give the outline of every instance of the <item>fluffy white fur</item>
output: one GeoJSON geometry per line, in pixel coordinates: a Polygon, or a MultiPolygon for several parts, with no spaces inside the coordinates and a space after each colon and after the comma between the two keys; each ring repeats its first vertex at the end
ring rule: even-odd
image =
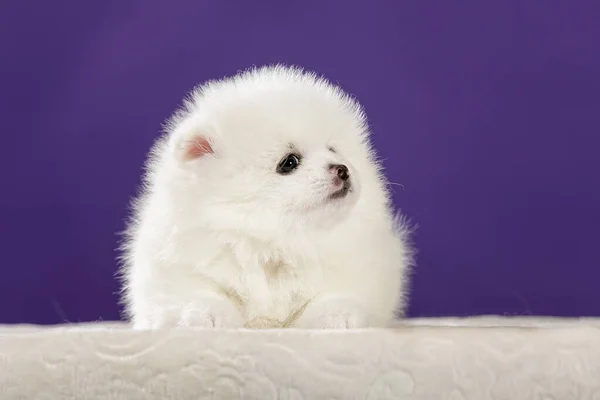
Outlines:
{"type": "Polygon", "coordinates": [[[314,74],[295,68],[276,66],[250,70],[231,78],[206,83],[195,90],[168,124],[166,134],[158,140],[150,154],[144,188],[134,207],[134,216],[127,232],[123,270],[125,308],[135,327],[143,329],[175,326],[244,327],[352,328],[386,326],[402,313],[405,305],[406,273],[411,257],[405,242],[405,231],[391,210],[387,183],[370,144],[368,127],[361,106],[339,88],[314,74]],[[341,185],[329,166],[342,164],[349,168],[351,190],[343,199],[330,197],[341,185]],[[277,165],[290,153],[299,154],[301,162],[297,169],[286,175],[276,173],[277,165]]]}

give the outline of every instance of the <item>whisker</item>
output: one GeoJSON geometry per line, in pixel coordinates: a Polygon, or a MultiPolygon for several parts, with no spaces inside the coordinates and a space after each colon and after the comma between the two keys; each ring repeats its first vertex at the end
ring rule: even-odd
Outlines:
{"type": "Polygon", "coordinates": [[[395,185],[399,186],[403,189],[405,189],[405,186],[402,184],[394,182],[387,182],[389,186],[395,185]]]}

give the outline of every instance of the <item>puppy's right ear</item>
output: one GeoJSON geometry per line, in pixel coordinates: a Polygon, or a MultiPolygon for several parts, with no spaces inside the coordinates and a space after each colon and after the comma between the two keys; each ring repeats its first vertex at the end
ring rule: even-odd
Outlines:
{"type": "Polygon", "coordinates": [[[207,155],[215,154],[211,142],[209,138],[202,134],[198,134],[183,140],[180,144],[180,156],[183,161],[190,161],[202,158],[207,155]]]}
{"type": "Polygon", "coordinates": [[[183,163],[200,159],[209,156],[215,155],[213,140],[209,134],[209,129],[204,128],[200,125],[195,124],[191,121],[186,121],[176,128],[171,139],[171,144],[176,158],[183,163]]]}

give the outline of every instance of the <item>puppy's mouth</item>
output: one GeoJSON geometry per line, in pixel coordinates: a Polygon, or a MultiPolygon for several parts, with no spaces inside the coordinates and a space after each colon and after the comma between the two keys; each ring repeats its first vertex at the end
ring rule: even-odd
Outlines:
{"type": "Polygon", "coordinates": [[[349,181],[344,181],[342,188],[336,191],[329,195],[329,199],[333,200],[338,199],[340,199],[346,197],[352,190],[352,186],[350,181],[348,180],[349,181]]]}

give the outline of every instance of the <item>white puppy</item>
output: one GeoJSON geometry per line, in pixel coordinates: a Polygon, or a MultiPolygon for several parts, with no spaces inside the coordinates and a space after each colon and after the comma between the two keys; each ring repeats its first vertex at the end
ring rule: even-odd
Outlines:
{"type": "Polygon", "coordinates": [[[168,125],[166,135],[157,141],[150,155],[144,189],[134,206],[135,214],[127,232],[123,271],[125,308],[135,327],[144,329],[174,326],[244,327],[358,328],[386,326],[403,312],[410,252],[404,240],[406,231],[392,213],[386,181],[369,142],[369,130],[360,104],[324,79],[298,69],[277,66],[250,70],[231,78],[206,83],[195,90],[168,125]]]}

